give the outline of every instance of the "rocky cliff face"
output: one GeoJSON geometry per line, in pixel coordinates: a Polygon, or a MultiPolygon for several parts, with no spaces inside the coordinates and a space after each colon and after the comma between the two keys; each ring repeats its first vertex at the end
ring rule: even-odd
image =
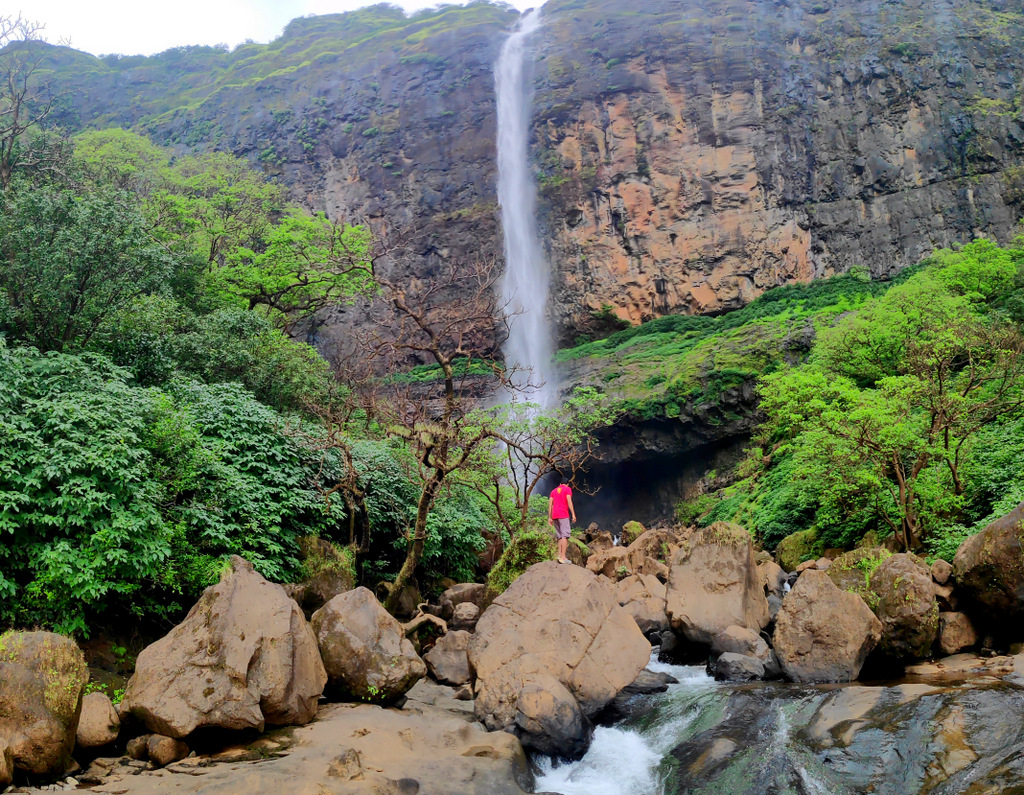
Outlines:
{"type": "MultiPolygon", "coordinates": [[[[629,5],[615,0],[549,0],[535,45],[534,153],[542,199],[542,222],[556,279],[551,313],[564,343],[589,330],[602,310],[634,323],[664,314],[718,312],[741,305],[772,286],[863,266],[882,276],[933,250],[982,233],[1006,241],[1024,209],[1024,9],[1020,0],[659,0],[629,5]]],[[[297,20],[271,45],[246,44],[231,53],[204,47],[170,52],[148,59],[97,59],[55,47],[54,65],[77,91],[63,120],[72,126],[136,124],[158,139],[184,148],[218,147],[248,156],[291,186],[295,197],[334,216],[366,220],[380,232],[405,239],[389,266],[412,282],[429,277],[442,261],[501,255],[500,232],[495,195],[493,63],[515,13],[481,2],[411,17],[381,6],[350,14],[297,20]]],[[[328,318],[318,337],[326,348],[337,347],[354,310],[344,308],[328,318]]]]}
{"type": "Polygon", "coordinates": [[[554,309],[561,329],[585,326],[587,316],[610,304],[616,314],[634,323],[663,314],[716,312],[741,305],[771,286],[865,266],[878,277],[915,262],[930,251],[983,233],[1004,241],[1021,215],[1021,164],[1024,153],[1024,64],[1018,44],[1024,34],[1020,3],[920,2],[750,2],[743,0],[644,3],[642,11],[628,11],[612,0],[553,0],[545,7],[548,23],[538,54],[540,69],[535,119],[550,251],[562,278],[554,309]]]}

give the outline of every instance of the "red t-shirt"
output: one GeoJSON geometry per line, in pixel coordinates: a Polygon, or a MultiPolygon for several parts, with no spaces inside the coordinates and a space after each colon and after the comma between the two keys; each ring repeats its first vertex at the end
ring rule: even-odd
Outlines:
{"type": "Polygon", "coordinates": [[[551,501],[551,518],[556,519],[569,518],[568,500],[572,494],[571,488],[567,485],[563,484],[554,489],[551,493],[550,497],[551,501]]]}

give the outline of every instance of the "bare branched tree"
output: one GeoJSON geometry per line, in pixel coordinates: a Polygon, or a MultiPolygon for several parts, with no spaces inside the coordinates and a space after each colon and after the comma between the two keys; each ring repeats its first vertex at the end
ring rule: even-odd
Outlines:
{"type": "Polygon", "coordinates": [[[416,461],[414,476],[420,490],[405,559],[384,603],[393,612],[407,583],[413,578],[424,553],[429,513],[444,486],[457,474],[482,465],[495,445],[501,442],[501,428],[494,412],[480,408],[480,397],[497,389],[514,389],[512,374],[493,359],[493,351],[477,349],[478,330],[505,316],[498,304],[495,287],[497,269],[494,262],[450,262],[428,283],[402,285],[382,277],[377,279],[384,301],[374,324],[362,336],[359,347],[362,354],[341,376],[362,395],[364,409],[374,416],[387,435],[404,441],[416,461]],[[385,362],[385,370],[394,374],[412,357],[426,362],[435,369],[426,385],[403,375],[380,376],[379,362],[385,362]]]}
{"type": "Polygon", "coordinates": [[[25,19],[20,16],[0,16],[0,189],[6,189],[10,184],[16,167],[30,168],[43,166],[49,157],[47,150],[26,146],[25,133],[42,124],[52,111],[62,94],[53,90],[52,79],[42,68],[47,51],[40,46],[42,25],[25,19]]]}

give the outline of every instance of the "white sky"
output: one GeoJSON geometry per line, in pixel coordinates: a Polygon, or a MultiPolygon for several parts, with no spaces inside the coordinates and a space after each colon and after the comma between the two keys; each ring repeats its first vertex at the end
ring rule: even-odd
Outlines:
{"type": "MultiPolygon", "coordinates": [[[[163,0],[0,0],[0,16],[19,13],[28,20],[45,24],[42,37],[53,44],[65,39],[76,49],[96,54],[153,54],[175,46],[225,43],[233,47],[246,39],[267,42],[278,36],[289,20],[300,16],[343,12],[374,4],[372,0],[177,0],[171,3],[163,0]]],[[[438,0],[391,0],[395,4],[411,11],[438,5],[438,0]]],[[[540,0],[508,0],[512,5],[524,10],[540,4],[540,0]]]]}

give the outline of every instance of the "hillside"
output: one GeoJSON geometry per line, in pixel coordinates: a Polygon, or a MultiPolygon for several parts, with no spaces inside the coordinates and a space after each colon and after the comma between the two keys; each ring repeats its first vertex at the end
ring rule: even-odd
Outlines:
{"type": "MultiPolygon", "coordinates": [[[[542,195],[542,220],[556,287],[551,311],[564,345],[590,330],[604,308],[630,323],[676,313],[714,313],[743,305],[770,287],[865,267],[875,276],[888,275],[939,248],[985,233],[1005,243],[1024,210],[1024,55],[1015,44],[1024,38],[1022,3],[963,0],[951,3],[795,0],[789,3],[657,0],[637,10],[606,0],[551,0],[535,46],[534,153],[542,195]]],[[[272,44],[173,50],[151,58],[97,58],[54,47],[52,63],[60,83],[76,90],[61,122],[72,127],[131,125],[181,149],[221,148],[246,157],[289,186],[294,199],[335,216],[369,220],[378,230],[414,239],[392,255],[397,274],[424,275],[444,259],[501,256],[495,197],[493,62],[516,13],[506,8],[480,2],[406,17],[381,5],[355,13],[297,20],[272,44]]],[[[338,310],[319,331],[318,342],[329,354],[343,340],[346,310],[338,310]]]]}

